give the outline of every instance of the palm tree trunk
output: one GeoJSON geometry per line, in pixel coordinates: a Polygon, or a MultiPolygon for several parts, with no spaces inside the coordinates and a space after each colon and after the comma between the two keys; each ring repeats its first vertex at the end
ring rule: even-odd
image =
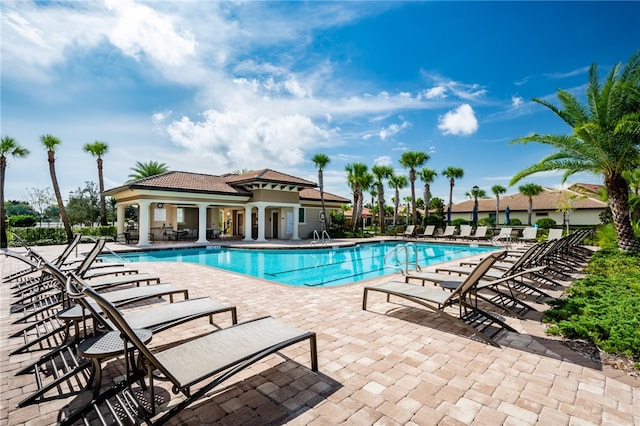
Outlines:
{"type": "Polygon", "coordinates": [[[532,218],[533,202],[531,197],[529,197],[528,210],[528,225],[531,226],[532,224],[532,218]]]}
{"type": "Polygon", "coordinates": [[[378,208],[379,212],[378,213],[380,229],[380,233],[383,234],[385,233],[385,225],[384,218],[385,220],[384,207],[384,187],[385,186],[381,185],[378,188],[378,208]]]}
{"type": "Polygon", "coordinates": [[[416,225],[417,217],[416,207],[415,205],[416,201],[415,192],[415,172],[413,175],[413,180],[411,180],[411,198],[412,218],[412,225],[416,225]]]}
{"type": "Polygon", "coordinates": [[[496,227],[500,225],[499,218],[500,202],[499,195],[496,195],[496,221],[495,223],[496,227]]]}
{"type": "Polygon", "coordinates": [[[66,211],[64,205],[56,175],[55,168],[55,151],[48,151],[48,158],[50,174],[55,195],[59,208],[59,213],[67,236],[68,242],[71,242],[73,238],[73,234],[66,211]]]}
{"type": "Polygon", "coordinates": [[[5,216],[4,199],[4,187],[6,168],[6,156],[0,156],[0,248],[8,248],[8,240],[7,233],[5,216]]]}
{"type": "Polygon", "coordinates": [[[103,195],[104,191],[103,167],[103,161],[100,157],[97,160],[99,180],[100,200],[100,204],[101,218],[100,222],[102,226],[107,226],[106,207],[105,196],[103,195]]]}
{"type": "Polygon", "coordinates": [[[629,189],[628,184],[623,176],[605,176],[605,184],[609,198],[609,204],[612,214],[618,242],[618,246],[621,251],[627,252],[640,250],[640,241],[636,238],[631,224],[629,204],[628,205],[629,189]]]}

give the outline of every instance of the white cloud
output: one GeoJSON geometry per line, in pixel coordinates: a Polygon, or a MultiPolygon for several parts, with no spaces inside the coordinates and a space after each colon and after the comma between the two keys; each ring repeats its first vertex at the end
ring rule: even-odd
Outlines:
{"type": "Polygon", "coordinates": [[[380,156],[382,157],[375,158],[373,162],[374,165],[386,166],[390,166],[394,163],[393,162],[390,156],[380,156]]]}
{"type": "Polygon", "coordinates": [[[331,131],[317,127],[309,117],[298,114],[267,116],[254,111],[227,111],[207,110],[202,115],[202,120],[195,122],[186,117],[172,123],[167,127],[167,131],[173,142],[198,156],[206,158],[213,164],[223,164],[225,169],[262,168],[267,164],[277,164],[283,168],[288,168],[304,162],[305,152],[329,139],[331,131]]]}
{"type": "Polygon", "coordinates": [[[438,127],[445,135],[449,134],[456,135],[470,135],[476,132],[478,128],[478,122],[472,107],[468,104],[464,104],[453,110],[439,117],[439,123],[438,127]]]}
{"type": "Polygon", "coordinates": [[[512,96],[511,100],[512,102],[512,106],[513,108],[517,108],[521,106],[522,105],[524,101],[522,97],[516,96],[512,96]]]}
{"type": "Polygon", "coordinates": [[[142,55],[148,56],[152,61],[164,65],[183,65],[187,57],[195,53],[196,44],[194,35],[188,30],[178,31],[171,17],[160,13],[148,6],[141,4],[137,4],[130,0],[106,0],[107,9],[113,11],[116,15],[117,20],[115,25],[108,35],[111,42],[126,54],[139,60],[142,55]]]}
{"type": "Polygon", "coordinates": [[[434,87],[425,91],[424,94],[425,98],[429,99],[440,98],[445,98],[446,96],[446,87],[442,85],[441,85],[434,87]]]}

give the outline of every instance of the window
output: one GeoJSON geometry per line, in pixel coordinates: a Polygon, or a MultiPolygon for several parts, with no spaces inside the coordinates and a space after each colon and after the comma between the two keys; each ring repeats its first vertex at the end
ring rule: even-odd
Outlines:
{"type": "Polygon", "coordinates": [[[536,212],[536,216],[539,217],[548,217],[548,212],[536,212]]]}
{"type": "Polygon", "coordinates": [[[177,223],[182,224],[184,224],[184,208],[178,207],[177,210],[177,223]]]}
{"type": "Polygon", "coordinates": [[[305,223],[305,209],[303,208],[299,208],[298,211],[298,219],[299,223],[305,223]]]}

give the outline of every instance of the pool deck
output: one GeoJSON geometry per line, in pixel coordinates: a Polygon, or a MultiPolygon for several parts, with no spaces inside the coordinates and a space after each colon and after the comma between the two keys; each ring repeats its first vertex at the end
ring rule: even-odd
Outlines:
{"type": "MultiPolygon", "coordinates": [[[[498,425],[640,425],[640,380],[584,357],[545,335],[537,312],[524,320],[506,319],[519,333],[502,331],[497,339],[500,349],[467,337],[463,329],[410,303],[394,299],[389,303],[382,294],[370,294],[368,310],[362,310],[363,287],[391,280],[387,277],[331,288],[291,287],[189,263],[154,262],[135,264],[140,271],[160,275],[162,281],[188,287],[190,298],[209,296],[218,301],[236,305],[240,321],[267,315],[297,327],[317,332],[320,371],[311,372],[308,344],[300,343],[253,365],[184,410],[170,423],[185,425],[338,425],[498,425]]],[[[0,288],[0,390],[1,394],[0,425],[55,425],[61,413],[75,410],[90,400],[90,392],[85,391],[18,408],[17,403],[34,390],[34,375],[14,375],[16,371],[41,356],[46,351],[35,351],[17,355],[9,355],[23,340],[8,337],[25,326],[12,323],[17,317],[10,313],[11,287],[4,282],[0,288]]],[[[205,318],[152,336],[151,346],[156,347],[214,330],[205,318]]],[[[121,358],[104,362],[103,391],[125,370],[121,358]]],[[[160,397],[170,404],[182,398],[172,394],[167,382],[156,382],[160,397]]],[[[0,272],[3,276],[21,268],[18,261],[0,256],[0,272]]],[[[233,241],[233,246],[250,244],[254,247],[280,247],[292,245],[290,241],[259,244],[233,241]]],[[[43,255],[53,258],[62,250],[62,246],[39,247],[43,255]]],[[[230,326],[229,316],[223,314],[215,317],[216,327],[230,326]]],[[[109,243],[109,248],[115,251],[130,248],[122,244],[109,243]]],[[[297,247],[308,245],[308,240],[293,243],[297,247]]],[[[91,245],[83,244],[79,252],[87,251],[91,245]]],[[[351,243],[346,241],[332,241],[332,245],[351,243]]]]}

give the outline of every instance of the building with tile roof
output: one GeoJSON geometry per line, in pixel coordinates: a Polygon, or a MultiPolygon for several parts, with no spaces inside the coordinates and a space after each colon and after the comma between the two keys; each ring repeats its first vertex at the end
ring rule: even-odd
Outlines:
{"type": "MultiPolygon", "coordinates": [[[[138,245],[143,246],[157,239],[169,239],[188,237],[195,238],[197,243],[206,243],[211,239],[223,235],[242,237],[246,240],[264,241],[268,239],[297,239],[310,236],[314,231],[322,231],[321,214],[321,198],[316,183],[270,169],[262,169],[238,174],[210,175],[178,171],[174,171],[138,180],[107,190],[104,194],[116,199],[118,235],[125,235],[131,225],[138,231],[138,245]],[[129,206],[138,206],[138,220],[136,224],[125,224],[125,209],[129,206]]],[[[348,204],[351,200],[332,194],[324,193],[326,210],[339,210],[343,204],[348,204]]]]}
{"type": "MultiPolygon", "coordinates": [[[[576,225],[596,225],[600,223],[599,215],[605,211],[607,204],[586,194],[566,189],[559,189],[543,188],[542,193],[533,197],[533,203],[532,224],[542,218],[551,218],[559,225],[567,224],[576,225]],[[562,206],[570,207],[569,212],[565,214],[562,213],[562,206]]],[[[500,208],[499,219],[501,225],[505,223],[505,210],[508,206],[510,212],[510,219],[518,218],[523,224],[527,224],[529,199],[520,193],[500,197],[500,208]]],[[[471,221],[475,201],[471,199],[453,205],[451,219],[462,218],[471,221]]],[[[495,224],[496,208],[496,197],[478,199],[478,218],[492,217],[495,224]]]]}

